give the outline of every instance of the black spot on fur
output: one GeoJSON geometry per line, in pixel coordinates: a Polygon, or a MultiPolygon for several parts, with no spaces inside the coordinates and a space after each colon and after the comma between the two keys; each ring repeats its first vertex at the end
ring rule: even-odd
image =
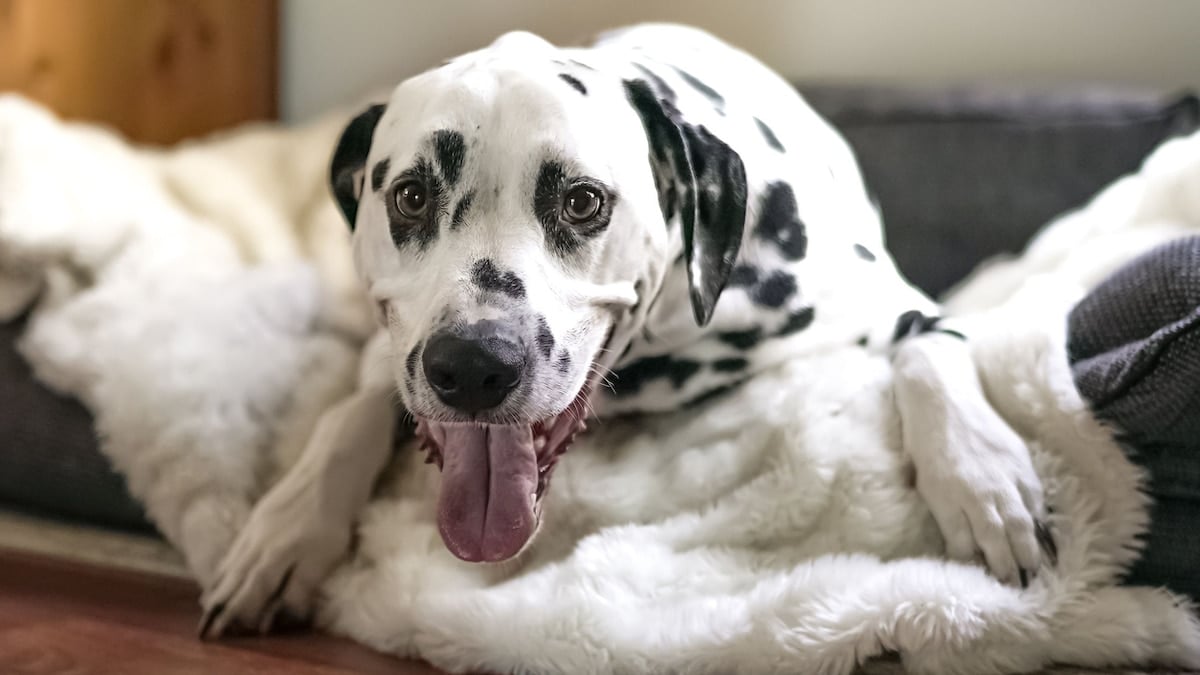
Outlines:
{"type": "Polygon", "coordinates": [[[536,179],[533,203],[534,214],[542,225],[548,240],[560,253],[567,253],[574,249],[573,242],[570,237],[565,236],[560,221],[561,198],[566,182],[566,174],[562,165],[555,161],[543,161],[536,179]]]}
{"type": "Polygon", "coordinates": [[[373,168],[371,174],[371,181],[372,191],[377,192],[382,188],[390,166],[390,161],[387,157],[377,163],[373,168]]]}
{"type": "Polygon", "coordinates": [[[789,313],[787,319],[783,325],[776,333],[776,337],[783,337],[791,335],[806,329],[811,325],[815,317],[815,308],[810,306],[804,307],[789,313]]]}
{"type": "Polygon", "coordinates": [[[712,363],[712,367],[715,371],[724,373],[737,372],[745,369],[750,364],[747,359],[738,357],[720,359],[712,363]]]}
{"type": "Polygon", "coordinates": [[[434,144],[436,157],[444,179],[449,187],[454,187],[460,178],[462,168],[465,158],[465,143],[461,133],[451,130],[440,130],[434,133],[434,144]]]}
{"type": "Polygon", "coordinates": [[[544,316],[538,315],[538,329],[535,342],[544,358],[549,359],[554,349],[556,342],[552,332],[544,316]]]}
{"type": "Polygon", "coordinates": [[[934,329],[937,323],[937,317],[928,317],[918,310],[911,310],[903,313],[897,317],[892,339],[893,344],[906,337],[921,334],[934,329]]]}
{"type": "Polygon", "coordinates": [[[687,381],[702,368],[699,362],[687,359],[675,359],[669,355],[660,355],[640,359],[625,367],[614,371],[612,379],[614,394],[619,397],[636,394],[650,381],[660,378],[668,378],[676,390],[682,388],[687,381]]]}
{"type": "Polygon", "coordinates": [[[781,307],[797,292],[797,285],[794,276],[781,270],[777,270],[751,290],[751,298],[757,304],[773,309],[781,307]]]}
{"type": "Polygon", "coordinates": [[[475,284],[484,290],[501,293],[515,299],[521,299],[525,297],[526,289],[521,279],[512,272],[501,272],[491,259],[484,258],[477,261],[472,268],[472,278],[475,284]]]}
{"type": "Polygon", "coordinates": [[[854,249],[857,255],[861,258],[867,261],[872,262],[876,260],[876,256],[871,251],[861,244],[855,244],[854,249]]]}
{"type": "Polygon", "coordinates": [[[797,261],[805,258],[807,247],[807,239],[804,224],[799,220],[794,191],[787,183],[777,182],[769,185],[761,203],[759,220],[755,230],[757,236],[775,244],[783,256],[790,261],[797,261]]]}
{"type": "Polygon", "coordinates": [[[571,362],[571,358],[569,352],[564,348],[557,356],[555,362],[555,367],[558,372],[565,374],[570,370],[571,362]]]}
{"type": "Polygon", "coordinates": [[[961,339],[966,339],[964,335],[960,332],[940,327],[941,317],[933,316],[927,316],[917,310],[910,310],[900,315],[897,319],[892,339],[893,344],[903,339],[932,332],[937,332],[945,334],[961,339]]]}
{"type": "Polygon", "coordinates": [[[764,139],[770,147],[779,152],[785,152],[785,148],[771,128],[767,124],[757,117],[754,117],[754,121],[764,139]]]}
{"type": "Polygon", "coordinates": [[[725,103],[724,98],[714,89],[688,72],[678,68],[674,68],[683,80],[690,86],[695,89],[707,98],[720,110],[723,110],[725,103]]]}
{"type": "Polygon", "coordinates": [[[684,402],[681,406],[684,409],[691,409],[712,401],[735,390],[747,380],[743,379],[713,388],[684,402]]]}
{"type": "Polygon", "coordinates": [[[717,337],[720,341],[737,349],[748,350],[753,348],[759,344],[763,338],[763,331],[759,326],[751,329],[740,331],[729,331],[717,333],[717,337]]]}
{"type": "MultiPolygon", "coordinates": [[[[423,216],[415,221],[402,215],[396,206],[394,193],[389,191],[386,200],[389,219],[389,230],[394,244],[399,248],[415,241],[423,250],[436,240],[438,233],[437,217],[444,209],[445,193],[440,180],[427,160],[421,158],[407,174],[425,185],[427,192],[428,205],[423,216]]],[[[396,187],[404,183],[397,181],[396,187]]]]}
{"type": "Polygon", "coordinates": [[[586,96],[588,93],[586,86],[577,78],[567,73],[561,73],[557,76],[581,94],[586,96]]]}
{"type": "Polygon", "coordinates": [[[759,276],[759,270],[752,265],[742,264],[736,266],[732,271],[727,285],[730,287],[748,287],[753,286],[758,282],[759,276]]]}
{"type": "Polygon", "coordinates": [[[472,204],[475,193],[472,191],[463,196],[457,204],[453,213],[450,225],[451,230],[457,230],[464,224],[466,215],[472,204]]]}
{"type": "Polygon", "coordinates": [[[867,347],[869,343],[869,335],[861,335],[856,342],[857,345],[861,347],[867,347]]]}
{"type": "Polygon", "coordinates": [[[592,71],[596,70],[594,68],[588,65],[573,59],[568,62],[575,66],[582,68],[586,70],[592,71]]]}

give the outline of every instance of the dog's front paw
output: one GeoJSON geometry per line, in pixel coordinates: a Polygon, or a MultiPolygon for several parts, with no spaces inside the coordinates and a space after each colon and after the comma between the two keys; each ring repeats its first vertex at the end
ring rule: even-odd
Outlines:
{"type": "Polygon", "coordinates": [[[895,396],[905,451],[912,458],[917,474],[916,487],[940,527],[949,557],[965,561],[983,561],[999,581],[1025,586],[1045,560],[1056,565],[1057,550],[1047,527],[1043,486],[1033,465],[1029,446],[999,414],[985,395],[969,349],[961,336],[935,335],[902,342],[895,352],[895,396]]]}
{"type": "Polygon", "coordinates": [[[279,616],[305,618],[309,613],[317,588],[348,549],[351,535],[350,525],[322,514],[319,502],[312,494],[290,486],[285,480],[261,500],[218,568],[216,576],[202,598],[204,613],[199,630],[200,638],[215,638],[234,627],[261,632],[269,631],[279,616]]]}
{"type": "Polygon", "coordinates": [[[995,577],[1005,583],[1026,586],[1044,560],[1055,565],[1057,552],[1046,525],[1046,511],[1042,484],[1034,468],[1025,442],[991,409],[962,407],[942,419],[945,426],[926,435],[926,443],[946,443],[940,451],[919,453],[928,460],[917,465],[917,489],[926,502],[944,537],[948,556],[959,560],[984,562],[995,577]]]}

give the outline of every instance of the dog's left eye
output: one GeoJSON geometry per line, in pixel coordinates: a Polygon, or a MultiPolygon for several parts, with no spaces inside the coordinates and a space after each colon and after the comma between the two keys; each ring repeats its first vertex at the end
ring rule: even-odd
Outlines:
{"type": "Polygon", "coordinates": [[[600,192],[596,188],[584,185],[573,188],[566,193],[563,206],[563,212],[567,221],[574,223],[583,223],[595,218],[600,211],[602,204],[602,198],[600,192]]]}

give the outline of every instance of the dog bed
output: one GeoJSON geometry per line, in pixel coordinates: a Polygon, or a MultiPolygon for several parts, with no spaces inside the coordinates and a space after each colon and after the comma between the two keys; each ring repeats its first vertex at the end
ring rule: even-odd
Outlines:
{"type": "MultiPolygon", "coordinates": [[[[447,554],[433,525],[432,494],[438,480],[413,451],[401,457],[359,525],[357,553],[325,585],[319,616],[322,625],[386,651],[422,657],[451,670],[543,672],[848,672],[870,656],[897,651],[909,669],[928,672],[1018,672],[1054,663],[1200,666],[1200,628],[1185,601],[1164,591],[1114,585],[1134,558],[1147,521],[1141,476],[1075,389],[1065,347],[1068,310],[1093,286],[1136,254],[1200,228],[1200,134],[1162,146],[1138,175],[1119,181],[1079,212],[1057,221],[1018,259],[983,268],[949,299],[948,311],[981,326],[978,369],[998,411],[1028,440],[1052,505],[1059,559],[1022,590],[1003,586],[979,568],[939,560],[940,540],[897,447],[898,425],[890,400],[891,363],[857,348],[802,360],[688,413],[602,424],[561,464],[538,547],[518,565],[473,567],[447,554]]],[[[342,118],[336,116],[298,131],[258,130],[165,153],[132,150],[100,130],[62,125],[41,110],[11,96],[0,102],[0,223],[6,307],[21,308],[38,298],[21,346],[39,378],[81,399],[96,416],[104,447],[139,496],[166,489],[190,496],[157,523],[203,582],[270,477],[293,460],[318,411],[347,390],[371,325],[350,273],[343,236],[322,184],[325,156],[342,118]]]]}

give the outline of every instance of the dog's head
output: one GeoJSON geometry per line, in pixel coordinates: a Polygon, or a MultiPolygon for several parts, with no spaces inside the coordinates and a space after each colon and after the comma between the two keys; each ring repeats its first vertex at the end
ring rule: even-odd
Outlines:
{"type": "Polygon", "coordinates": [[[683,124],[673,106],[646,82],[562,61],[553,47],[533,36],[518,34],[400,84],[386,104],[369,108],[346,126],[333,157],[330,176],[336,202],[353,229],[356,263],[391,339],[395,377],[403,399],[443,476],[438,527],[450,551],[469,561],[500,561],[516,555],[537,531],[543,495],[556,460],[582,426],[595,382],[634,335],[670,264],[668,220],[680,220],[692,300],[698,322],[707,321],[736,256],[745,217],[745,176],[739,157],[703,130],[683,124]]]}

